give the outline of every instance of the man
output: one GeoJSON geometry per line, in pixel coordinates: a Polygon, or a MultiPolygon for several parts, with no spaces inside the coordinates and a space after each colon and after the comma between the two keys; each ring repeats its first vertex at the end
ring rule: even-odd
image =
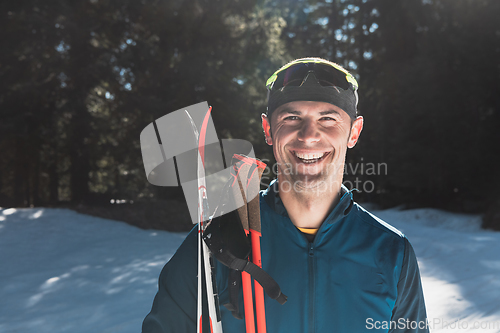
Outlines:
{"type": "MultiPolygon", "coordinates": [[[[266,141],[271,146],[278,165],[278,175],[266,191],[261,192],[262,268],[274,278],[289,299],[283,306],[267,297],[265,303],[267,332],[365,332],[374,329],[383,332],[427,332],[425,307],[417,262],[411,245],[402,233],[369,213],[353,201],[352,194],[342,183],[346,151],[355,146],[363,127],[363,118],[357,115],[357,82],[347,71],[336,64],[319,58],[306,58],[293,61],[275,72],[268,81],[268,114],[261,117],[266,141]]],[[[194,332],[196,328],[196,233],[194,228],[161,273],[158,292],[152,310],[143,322],[143,332],[194,332]]],[[[245,320],[237,320],[226,308],[220,307],[224,332],[245,332],[245,320]]],[[[228,268],[216,262],[217,282],[221,305],[228,302],[228,268]]]]}

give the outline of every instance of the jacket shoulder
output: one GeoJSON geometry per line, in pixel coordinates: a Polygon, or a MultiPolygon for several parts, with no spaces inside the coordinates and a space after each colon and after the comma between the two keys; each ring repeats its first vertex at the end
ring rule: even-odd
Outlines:
{"type": "Polygon", "coordinates": [[[403,242],[406,237],[402,232],[393,226],[371,213],[358,204],[354,202],[352,209],[352,213],[354,213],[359,220],[389,235],[401,239],[403,242]]]}

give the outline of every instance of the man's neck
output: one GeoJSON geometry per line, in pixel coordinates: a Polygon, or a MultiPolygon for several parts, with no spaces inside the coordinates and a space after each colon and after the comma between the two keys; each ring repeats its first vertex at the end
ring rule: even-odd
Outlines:
{"type": "Polygon", "coordinates": [[[305,228],[311,228],[318,229],[338,203],[340,199],[341,183],[340,181],[337,186],[330,186],[320,189],[315,189],[296,191],[291,191],[282,187],[285,182],[278,181],[280,198],[292,222],[296,227],[305,228]]]}

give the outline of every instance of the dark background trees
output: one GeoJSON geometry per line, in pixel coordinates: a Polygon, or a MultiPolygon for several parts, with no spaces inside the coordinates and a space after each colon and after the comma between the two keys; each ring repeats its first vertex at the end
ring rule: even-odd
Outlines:
{"type": "Polygon", "coordinates": [[[51,1],[27,0],[1,3],[0,111],[0,206],[41,206],[62,204],[109,205],[110,200],[124,199],[139,202],[159,200],[183,200],[180,189],[155,187],[148,184],[144,176],[138,135],[147,124],[169,112],[205,100],[213,107],[214,123],[221,138],[243,138],[253,142],[258,157],[273,160],[262,139],[259,116],[266,108],[265,80],[286,61],[305,56],[319,56],[341,63],[360,79],[360,112],[365,118],[365,127],[359,145],[348,154],[346,180],[360,188],[357,200],[374,202],[384,207],[404,204],[408,207],[425,206],[494,216],[500,182],[498,175],[500,133],[495,129],[500,123],[500,20],[500,3],[495,0],[358,0],[190,1],[119,0],[51,1]],[[367,172],[370,164],[386,166],[381,172],[367,172]]]}

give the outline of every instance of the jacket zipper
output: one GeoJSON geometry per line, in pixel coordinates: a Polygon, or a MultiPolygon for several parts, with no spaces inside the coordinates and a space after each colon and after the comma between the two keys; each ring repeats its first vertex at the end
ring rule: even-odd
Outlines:
{"type": "Polygon", "coordinates": [[[309,277],[309,321],[308,319],[309,324],[309,328],[308,333],[314,333],[315,328],[314,325],[314,297],[315,287],[314,264],[314,246],[312,241],[309,245],[308,259],[309,277]]]}
{"type": "MultiPolygon", "coordinates": [[[[309,323],[309,328],[308,333],[315,333],[314,317],[315,307],[315,285],[314,262],[314,246],[317,240],[321,230],[324,228],[325,223],[323,223],[318,230],[312,242],[309,242],[308,255],[309,282],[309,311],[308,315],[309,323]]],[[[346,192],[341,198],[338,203],[338,204],[351,192],[346,192]]]]}

